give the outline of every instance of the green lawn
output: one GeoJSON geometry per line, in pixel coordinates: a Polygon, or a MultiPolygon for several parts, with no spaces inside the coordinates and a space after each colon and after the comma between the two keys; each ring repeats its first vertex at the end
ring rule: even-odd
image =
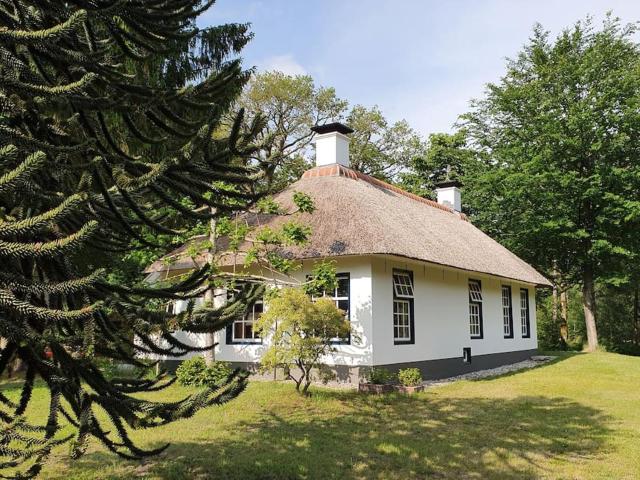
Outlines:
{"type": "MultiPolygon", "coordinates": [[[[49,479],[148,479],[355,478],[406,479],[410,478],[495,479],[548,478],[569,479],[640,479],[640,358],[599,353],[562,356],[559,361],[531,370],[488,380],[458,382],[411,397],[394,395],[379,397],[315,388],[311,399],[297,397],[291,384],[254,382],[239,398],[226,406],[200,411],[194,418],[151,431],[137,432],[132,436],[143,445],[156,446],[169,441],[172,445],[163,455],[141,462],[121,461],[93,443],[86,456],[76,463],[67,462],[64,449],[52,458],[42,477],[49,479]]],[[[46,394],[42,389],[36,392],[38,402],[32,409],[45,408],[46,394]]],[[[167,393],[175,399],[188,391],[176,386],[167,393]]]]}

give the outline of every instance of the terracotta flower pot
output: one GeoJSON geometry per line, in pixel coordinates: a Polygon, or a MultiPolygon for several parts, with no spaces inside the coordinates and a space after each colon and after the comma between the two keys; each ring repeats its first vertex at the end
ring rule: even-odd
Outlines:
{"type": "Polygon", "coordinates": [[[389,384],[380,384],[364,383],[360,383],[357,390],[361,393],[376,394],[382,394],[389,393],[393,391],[393,386],[389,384]]]}
{"type": "Polygon", "coordinates": [[[411,386],[407,386],[399,385],[395,387],[398,392],[406,394],[413,394],[415,393],[424,391],[424,385],[411,386]]]}

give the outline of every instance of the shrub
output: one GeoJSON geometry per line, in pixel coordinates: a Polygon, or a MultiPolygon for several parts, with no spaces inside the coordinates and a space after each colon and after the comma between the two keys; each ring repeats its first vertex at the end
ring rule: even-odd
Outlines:
{"type": "Polygon", "coordinates": [[[201,381],[201,386],[205,386],[212,387],[217,384],[225,380],[232,372],[229,362],[219,361],[215,361],[207,367],[203,374],[201,381]]]}
{"type": "Polygon", "coordinates": [[[208,387],[212,387],[219,383],[231,374],[232,371],[230,366],[227,362],[219,361],[215,361],[209,366],[207,366],[202,356],[196,356],[181,363],[176,371],[176,375],[180,383],[185,386],[208,387]]]}
{"type": "Polygon", "coordinates": [[[201,382],[207,367],[203,357],[199,356],[195,356],[182,362],[177,368],[176,373],[179,383],[186,386],[201,386],[201,382]]]}
{"type": "Polygon", "coordinates": [[[118,375],[118,367],[116,363],[112,359],[100,357],[96,359],[96,365],[102,373],[107,380],[111,380],[118,375]]]}
{"type": "Polygon", "coordinates": [[[284,367],[286,378],[294,381],[298,392],[307,396],[312,380],[312,370],[321,368],[322,364],[319,359],[335,351],[334,338],[347,338],[351,332],[351,325],[345,318],[345,312],[337,309],[334,301],[324,297],[313,301],[302,288],[285,288],[275,292],[269,303],[269,309],[260,316],[254,327],[263,336],[267,333],[271,333],[271,346],[264,354],[261,361],[261,370],[267,370],[284,367]]]}
{"type": "Polygon", "coordinates": [[[367,379],[369,383],[376,384],[386,384],[391,383],[395,380],[395,375],[388,370],[384,368],[378,367],[372,367],[367,374],[367,379]]]}
{"type": "Polygon", "coordinates": [[[416,368],[408,368],[399,370],[398,375],[398,379],[400,383],[404,386],[417,386],[422,384],[423,380],[420,370],[416,368]]]}

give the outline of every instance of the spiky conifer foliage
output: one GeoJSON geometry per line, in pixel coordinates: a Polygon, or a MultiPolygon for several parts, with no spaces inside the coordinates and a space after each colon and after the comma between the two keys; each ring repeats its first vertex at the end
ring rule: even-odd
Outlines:
{"type": "Polygon", "coordinates": [[[156,212],[174,210],[183,219],[207,220],[214,209],[220,216],[248,208],[260,195],[255,186],[261,173],[244,161],[255,149],[252,143],[260,122],[241,128],[241,118],[223,139],[218,132],[219,120],[248,78],[238,59],[230,58],[250,39],[245,25],[229,25],[197,32],[194,19],[214,2],[198,0],[32,0],[0,0],[0,336],[4,340],[0,355],[0,375],[18,358],[26,365],[22,394],[17,401],[0,394],[0,471],[8,472],[17,466],[19,478],[36,476],[53,446],[70,438],[60,438],[61,421],[76,426],[72,455],[81,455],[90,436],[99,439],[108,449],[124,457],[139,458],[162,450],[143,451],[131,442],[127,431],[161,425],[193,414],[198,408],[231,400],[245,387],[246,376],[237,371],[218,386],[171,404],[139,400],[131,394],[159,389],[171,382],[162,378],[106,378],[96,366],[95,356],[136,364],[138,352],[177,356],[194,349],[172,337],[171,328],[192,332],[214,332],[245,312],[246,306],[262,294],[260,285],[247,284],[230,305],[218,310],[209,305],[170,318],[161,301],[197,297],[208,287],[211,271],[208,265],[167,288],[157,289],[110,284],[104,276],[121,251],[153,242],[139,232],[175,233],[176,224],[169,224],[156,212]],[[50,411],[42,413],[41,423],[28,423],[24,417],[36,379],[41,379],[50,390],[50,411]],[[104,425],[95,414],[100,409],[110,419],[104,425]]]}

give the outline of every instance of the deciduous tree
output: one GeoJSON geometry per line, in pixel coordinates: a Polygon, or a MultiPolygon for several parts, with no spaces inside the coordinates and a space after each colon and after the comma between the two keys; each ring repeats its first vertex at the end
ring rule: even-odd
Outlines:
{"type": "Polygon", "coordinates": [[[378,107],[368,108],[361,105],[355,105],[346,117],[346,124],[355,131],[351,134],[350,153],[350,160],[352,168],[367,174],[389,181],[397,181],[401,172],[409,167],[413,161],[424,156],[425,146],[423,139],[410,126],[404,119],[392,124],[386,119],[378,107]]]}
{"type": "Polygon", "coordinates": [[[341,119],[347,107],[347,102],[338,98],[334,89],[329,87],[317,87],[311,76],[305,75],[292,76],[276,71],[255,74],[247,85],[237,103],[236,107],[244,109],[249,121],[257,116],[266,119],[265,127],[260,133],[262,149],[255,154],[258,161],[267,162],[269,175],[273,190],[280,190],[299,177],[310,166],[309,159],[311,155],[310,148],[312,137],[311,127],[341,119]]]}
{"type": "Polygon", "coordinates": [[[273,296],[268,302],[266,312],[260,317],[255,326],[262,336],[270,338],[270,346],[261,359],[262,366],[267,369],[284,368],[289,378],[295,382],[296,390],[305,395],[312,381],[312,369],[322,368],[322,358],[336,349],[333,344],[336,338],[347,338],[351,332],[350,324],[345,318],[345,313],[338,309],[332,299],[324,297],[314,300],[301,288],[285,288],[280,291],[273,292],[273,296]]]}
{"type": "Polygon", "coordinates": [[[548,273],[555,269],[570,283],[579,282],[581,286],[589,351],[598,347],[595,282],[621,283],[628,280],[627,265],[637,257],[640,221],[640,161],[638,155],[640,142],[640,50],[634,38],[636,26],[624,26],[609,16],[598,30],[589,18],[565,30],[554,40],[540,26],[536,27],[530,41],[516,58],[510,61],[500,83],[488,85],[484,98],[474,102],[471,111],[462,118],[476,146],[492,160],[487,169],[473,180],[475,201],[484,206],[475,219],[483,227],[537,267],[548,273]]]}

